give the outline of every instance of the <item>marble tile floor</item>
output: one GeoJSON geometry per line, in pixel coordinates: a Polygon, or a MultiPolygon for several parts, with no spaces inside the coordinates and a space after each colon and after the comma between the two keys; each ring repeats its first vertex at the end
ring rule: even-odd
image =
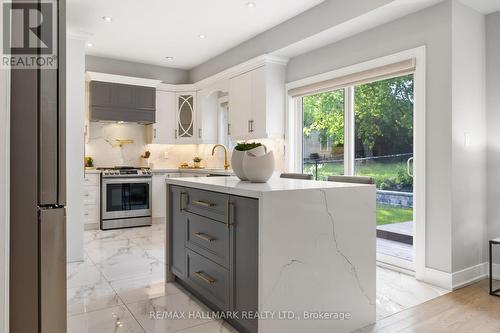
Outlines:
{"type": "MultiPolygon", "coordinates": [[[[174,332],[185,333],[238,333],[235,329],[226,323],[205,318],[188,318],[182,319],[152,318],[151,314],[157,311],[164,313],[175,311],[186,314],[205,313],[211,311],[179,286],[171,283],[164,284],[165,260],[164,256],[165,224],[155,224],[151,227],[126,229],[110,231],[85,231],[85,261],[67,265],[68,306],[68,333],[106,333],[110,332],[143,333],[160,333],[174,332]]],[[[377,319],[383,318],[446,293],[446,291],[417,281],[412,277],[386,269],[377,267],[377,319]]]]}

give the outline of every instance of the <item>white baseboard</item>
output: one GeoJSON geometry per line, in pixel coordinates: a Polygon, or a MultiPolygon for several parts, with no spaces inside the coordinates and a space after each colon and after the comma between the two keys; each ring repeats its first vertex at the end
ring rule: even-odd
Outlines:
{"type": "Polygon", "coordinates": [[[418,279],[422,281],[442,288],[448,290],[452,290],[452,274],[450,273],[444,272],[430,268],[426,267],[421,274],[418,275],[418,279]]]}
{"type": "MultiPolygon", "coordinates": [[[[452,273],[452,289],[455,290],[471,284],[488,277],[489,273],[488,268],[488,263],[483,263],[452,273]]],[[[500,264],[498,268],[500,271],[500,264]]]]}
{"type": "Polygon", "coordinates": [[[101,227],[99,227],[99,223],[85,223],[84,225],[84,229],[85,231],[92,230],[97,230],[101,227]]]}

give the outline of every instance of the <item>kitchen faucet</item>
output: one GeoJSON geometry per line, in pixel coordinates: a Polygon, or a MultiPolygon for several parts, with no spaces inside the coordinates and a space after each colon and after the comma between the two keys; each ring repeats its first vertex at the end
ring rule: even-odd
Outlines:
{"type": "Polygon", "coordinates": [[[220,144],[217,144],[213,147],[212,152],[212,156],[214,156],[216,148],[221,147],[224,149],[224,169],[227,170],[228,170],[230,166],[228,162],[228,154],[227,149],[224,145],[220,144]]]}

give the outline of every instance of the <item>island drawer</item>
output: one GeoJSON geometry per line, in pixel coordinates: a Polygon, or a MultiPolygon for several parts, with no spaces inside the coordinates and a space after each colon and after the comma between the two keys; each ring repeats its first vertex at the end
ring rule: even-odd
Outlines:
{"type": "Polygon", "coordinates": [[[228,270],[206,258],[186,248],[187,264],[187,282],[191,287],[196,292],[223,311],[230,310],[230,274],[228,270]]]}
{"type": "Polygon", "coordinates": [[[189,188],[183,188],[187,195],[186,211],[216,220],[225,223],[228,216],[227,212],[228,208],[229,195],[225,194],[201,190],[189,188]]]}
{"type": "Polygon", "coordinates": [[[229,269],[230,245],[230,233],[231,229],[227,228],[226,225],[208,218],[194,214],[187,213],[187,223],[186,246],[198,253],[229,269]]]}

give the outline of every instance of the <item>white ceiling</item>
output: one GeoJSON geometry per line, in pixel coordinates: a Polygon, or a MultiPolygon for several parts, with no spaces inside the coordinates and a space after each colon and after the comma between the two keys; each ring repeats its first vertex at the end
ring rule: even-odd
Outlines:
{"type": "Polygon", "coordinates": [[[484,14],[489,14],[498,11],[500,11],[500,0],[459,0],[463,3],[480,12],[484,14]]]}
{"type": "Polygon", "coordinates": [[[68,0],[68,31],[91,34],[89,40],[94,46],[85,48],[88,54],[178,68],[189,69],[235,46],[272,27],[277,25],[324,1],[321,0],[259,0],[97,0],[68,0]],[[251,9],[245,5],[249,2],[254,2],[257,6],[251,9]],[[112,17],[112,22],[103,21],[103,15],[112,17]],[[207,35],[206,39],[199,39],[200,34],[207,35]],[[167,61],[167,55],[175,58],[167,61]]]}

